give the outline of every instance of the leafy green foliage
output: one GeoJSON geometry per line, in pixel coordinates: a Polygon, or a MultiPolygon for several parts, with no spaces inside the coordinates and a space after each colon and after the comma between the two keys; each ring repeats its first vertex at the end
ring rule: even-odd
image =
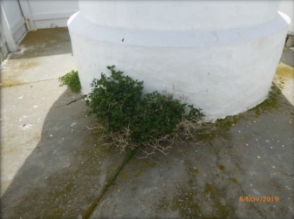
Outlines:
{"type": "Polygon", "coordinates": [[[81,86],[78,74],[78,72],[73,70],[72,71],[63,76],[59,78],[60,83],[61,82],[60,86],[67,85],[70,87],[71,91],[75,93],[79,93],[81,90],[81,86]]]}
{"type": "Polygon", "coordinates": [[[140,98],[142,93],[143,87],[143,82],[139,82],[134,80],[127,76],[122,76],[123,72],[114,70],[114,66],[110,66],[106,67],[111,71],[111,77],[107,77],[102,72],[100,80],[94,79],[91,85],[93,89],[91,93],[86,97],[86,105],[90,107],[91,113],[95,115],[101,124],[102,124],[106,127],[108,131],[115,131],[124,127],[126,127],[131,123],[133,118],[138,112],[140,110],[141,104],[140,98]]]}
{"type": "Polygon", "coordinates": [[[182,104],[179,100],[173,99],[172,95],[165,96],[155,91],[156,92],[149,93],[145,95],[143,100],[141,103],[141,107],[139,111],[134,119],[131,127],[133,132],[131,138],[132,141],[137,142],[142,142],[147,141],[151,138],[153,139],[157,139],[165,135],[170,134],[175,131],[176,125],[180,123],[183,118],[191,117],[196,115],[195,113],[201,112],[196,109],[191,105],[182,104]],[[189,108],[189,114],[185,115],[187,108],[189,108]]]}
{"type": "Polygon", "coordinates": [[[92,92],[85,96],[86,100],[86,104],[90,109],[89,113],[97,118],[99,123],[106,127],[107,132],[114,132],[128,130],[127,141],[131,143],[139,144],[153,139],[157,139],[174,132],[178,124],[184,119],[199,121],[204,115],[200,109],[196,109],[191,105],[183,104],[178,100],[174,99],[172,95],[163,95],[156,91],[148,94],[142,95],[143,83],[133,79],[128,76],[124,76],[122,71],[115,71],[115,66],[109,66],[107,67],[111,72],[111,76],[109,77],[102,73],[100,79],[94,79],[91,84],[92,88],[92,92]]]}

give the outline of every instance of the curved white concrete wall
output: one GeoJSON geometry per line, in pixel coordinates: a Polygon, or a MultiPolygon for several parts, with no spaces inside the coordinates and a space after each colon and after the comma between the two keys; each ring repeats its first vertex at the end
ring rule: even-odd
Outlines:
{"type": "Polygon", "coordinates": [[[79,1],[80,12],[85,19],[97,25],[106,27],[140,29],[161,30],[184,30],[203,29],[208,30],[237,28],[258,25],[272,20],[276,15],[280,2],[278,1],[197,1],[139,1],[83,1],[79,1]]]}
{"type": "Polygon", "coordinates": [[[213,2],[195,1],[184,2],[176,1],[104,1],[90,2],[80,1],[80,11],[71,17],[68,24],[72,41],[73,50],[82,86],[83,93],[91,92],[90,84],[94,78],[99,78],[101,72],[108,73],[106,66],[113,65],[135,79],[144,80],[145,91],[150,92],[155,90],[173,92],[179,97],[184,95],[188,102],[203,109],[209,119],[214,119],[236,114],[254,106],[265,99],[270,88],[273,77],[282,52],[288,25],[290,21],[286,16],[277,12],[279,4],[275,1],[248,2],[248,6],[244,2],[230,1],[230,8],[228,2],[219,1],[217,7],[213,2]],[[122,20],[117,19],[121,14],[122,20]],[[144,18],[145,15],[151,19],[144,18]],[[266,6],[266,11],[262,6],[266,6]],[[254,13],[250,11],[250,6],[254,13]],[[107,13],[102,12],[107,9],[107,13]],[[241,16],[237,16],[238,12],[241,16]]]}
{"type": "Polygon", "coordinates": [[[294,1],[292,0],[282,0],[280,6],[279,10],[284,13],[288,16],[290,17],[291,21],[291,23],[288,29],[288,33],[294,35],[294,22],[293,24],[294,16],[294,1]]]}

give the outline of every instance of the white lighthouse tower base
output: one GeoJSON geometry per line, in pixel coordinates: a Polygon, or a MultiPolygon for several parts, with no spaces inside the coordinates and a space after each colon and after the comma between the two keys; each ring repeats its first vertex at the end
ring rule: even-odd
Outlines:
{"type": "Polygon", "coordinates": [[[144,82],[145,92],[162,91],[173,93],[178,97],[182,96],[187,97],[186,101],[196,107],[202,108],[208,119],[215,119],[239,113],[260,103],[266,98],[277,66],[282,52],[290,20],[286,15],[278,12],[279,2],[270,0],[266,1],[86,1],[79,1],[80,11],[73,15],[68,22],[74,56],[79,74],[83,93],[89,93],[91,89],[90,84],[94,78],[100,78],[101,72],[108,74],[107,65],[115,65],[118,70],[124,71],[126,75],[144,82]]]}

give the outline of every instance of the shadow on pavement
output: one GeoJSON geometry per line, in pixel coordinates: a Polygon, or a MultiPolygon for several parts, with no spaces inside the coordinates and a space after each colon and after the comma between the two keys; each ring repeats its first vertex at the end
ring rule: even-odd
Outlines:
{"type": "Polygon", "coordinates": [[[102,145],[98,134],[94,134],[84,128],[90,122],[89,118],[85,116],[85,105],[83,100],[79,100],[71,104],[65,105],[72,100],[72,93],[67,90],[54,103],[47,114],[42,128],[41,139],[33,151],[27,158],[13,179],[11,183],[2,197],[1,204],[1,218],[76,218],[84,213],[89,206],[99,194],[102,188],[124,158],[124,154],[119,154],[115,151],[102,145]]]}
{"type": "MultiPolygon", "coordinates": [[[[292,172],[293,168],[293,137],[294,112],[293,108],[282,95],[278,93],[278,98],[276,104],[246,112],[232,119],[223,120],[212,136],[206,136],[202,142],[178,145],[170,150],[168,157],[160,153],[143,160],[133,158],[122,171],[115,182],[104,195],[93,213],[91,218],[143,218],[163,217],[176,218],[210,218],[214,217],[225,218],[229,217],[238,218],[288,218],[293,217],[293,199],[294,177],[292,172]],[[259,203],[243,203],[239,201],[240,196],[279,196],[279,202],[259,203]]],[[[98,135],[83,128],[90,123],[89,118],[85,117],[85,107],[83,99],[66,106],[72,99],[71,93],[67,90],[55,102],[49,110],[42,128],[41,139],[36,147],[26,160],[15,176],[2,198],[2,218],[75,218],[82,217],[97,196],[123,160],[125,154],[120,154],[112,148],[106,148],[98,135]]],[[[139,151],[136,157],[143,155],[139,151]]]]}

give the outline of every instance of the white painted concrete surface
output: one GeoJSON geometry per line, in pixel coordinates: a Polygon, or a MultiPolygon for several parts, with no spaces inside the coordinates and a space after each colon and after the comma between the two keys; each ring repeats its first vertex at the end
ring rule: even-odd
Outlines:
{"type": "Polygon", "coordinates": [[[43,1],[35,0],[20,0],[20,4],[27,22],[27,24],[30,30],[34,30],[44,28],[66,27],[68,18],[73,14],[78,11],[78,0],[41,0],[43,1]]]}
{"type": "Polygon", "coordinates": [[[135,79],[144,81],[145,92],[158,91],[166,91],[175,93],[177,97],[185,97],[187,102],[203,109],[208,119],[214,119],[236,114],[254,106],[265,99],[269,90],[283,47],[290,19],[282,13],[278,13],[279,5],[277,1],[242,2],[232,1],[110,1],[79,1],[80,11],[72,16],[68,22],[74,55],[82,86],[83,93],[91,92],[90,84],[94,78],[99,78],[101,72],[108,73],[106,66],[113,65],[135,79]]]}
{"type": "Polygon", "coordinates": [[[40,1],[28,0],[36,29],[44,28],[59,27],[65,27],[67,23],[68,18],[73,14],[78,11],[78,1],[76,0],[67,0],[59,1],[61,0],[55,1],[48,0],[46,1],[44,0],[40,1]]]}
{"type": "Polygon", "coordinates": [[[197,29],[206,30],[238,28],[242,27],[258,25],[269,21],[273,19],[280,3],[279,1],[254,1],[248,2],[244,1],[232,2],[231,0],[223,1],[156,1],[88,1],[80,0],[79,5],[80,11],[83,17],[87,20],[98,25],[108,27],[129,29],[129,28],[157,30],[190,30],[197,29]]]}
{"type": "Polygon", "coordinates": [[[294,19],[294,0],[282,0],[280,5],[280,9],[279,10],[284,13],[288,16],[290,17],[291,21],[290,26],[289,24],[288,32],[293,35],[294,35],[294,21],[293,23],[294,19]]]}

